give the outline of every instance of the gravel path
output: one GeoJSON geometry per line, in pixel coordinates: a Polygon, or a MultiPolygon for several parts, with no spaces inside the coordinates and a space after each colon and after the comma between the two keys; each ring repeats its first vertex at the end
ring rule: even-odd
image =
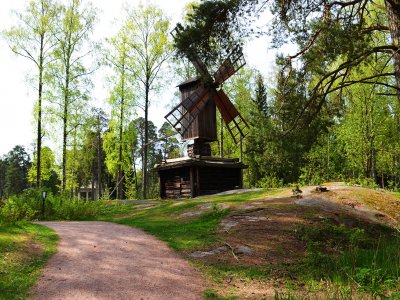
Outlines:
{"type": "Polygon", "coordinates": [[[202,292],[205,288],[205,284],[201,278],[200,274],[186,261],[167,247],[164,243],[138,229],[116,224],[103,222],[37,222],[55,230],[60,238],[57,252],[50,260],[45,268],[37,285],[32,291],[33,299],[144,299],[202,299],[202,292]]]}

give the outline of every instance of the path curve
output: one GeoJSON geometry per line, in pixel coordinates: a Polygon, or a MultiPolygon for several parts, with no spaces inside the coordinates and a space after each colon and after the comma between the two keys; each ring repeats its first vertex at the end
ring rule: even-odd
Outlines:
{"type": "Polygon", "coordinates": [[[118,224],[103,222],[36,222],[54,229],[60,238],[57,252],[48,262],[37,285],[32,291],[32,299],[153,299],[201,299],[205,284],[200,275],[190,264],[166,246],[166,244],[147,234],[141,230],[118,224]]]}

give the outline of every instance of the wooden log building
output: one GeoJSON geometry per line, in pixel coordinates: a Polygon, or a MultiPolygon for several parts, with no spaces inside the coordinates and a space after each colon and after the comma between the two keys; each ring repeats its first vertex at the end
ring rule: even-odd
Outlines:
{"type": "Polygon", "coordinates": [[[166,162],[155,167],[159,175],[160,191],[160,198],[186,198],[199,196],[213,194],[229,190],[242,188],[242,169],[247,167],[236,159],[205,157],[198,156],[193,158],[187,157],[167,160],[166,162]]]}

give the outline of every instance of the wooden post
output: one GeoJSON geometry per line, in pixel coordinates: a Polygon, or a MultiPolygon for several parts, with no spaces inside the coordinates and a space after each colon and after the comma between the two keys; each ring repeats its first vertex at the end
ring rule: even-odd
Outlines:
{"type": "Polygon", "coordinates": [[[199,168],[198,166],[194,167],[196,168],[196,195],[199,196],[200,194],[200,183],[199,168]]]}
{"type": "Polygon", "coordinates": [[[191,193],[191,198],[194,198],[196,196],[195,192],[194,179],[194,172],[193,167],[190,167],[190,186],[191,190],[190,195],[191,193]]]}
{"type": "Polygon", "coordinates": [[[240,138],[240,162],[243,162],[243,148],[242,139],[242,135],[240,138]]]}
{"type": "Polygon", "coordinates": [[[159,174],[158,178],[159,176],[159,195],[160,199],[162,199],[163,193],[163,182],[161,177],[162,177],[160,170],[158,173],[159,174]]]}
{"type": "Polygon", "coordinates": [[[223,127],[224,125],[222,116],[220,116],[220,157],[223,158],[224,156],[224,142],[223,138],[224,140],[223,127]]]}

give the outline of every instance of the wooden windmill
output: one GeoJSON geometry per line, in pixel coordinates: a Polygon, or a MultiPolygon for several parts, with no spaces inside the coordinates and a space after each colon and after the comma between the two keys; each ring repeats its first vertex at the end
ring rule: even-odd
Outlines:
{"type": "MultiPolygon", "coordinates": [[[[194,140],[193,144],[188,146],[188,156],[176,159],[170,159],[155,167],[159,175],[160,191],[160,198],[172,198],[193,197],[201,195],[206,195],[242,187],[242,169],[247,167],[237,159],[211,157],[211,149],[209,143],[217,140],[216,109],[218,109],[235,144],[247,135],[249,126],[220,86],[246,64],[241,50],[238,46],[236,47],[212,76],[206,66],[192,49],[185,53],[198,72],[199,76],[184,82],[178,85],[182,95],[181,102],[170,111],[165,117],[170,124],[179,132],[184,140],[194,140]]],[[[183,27],[179,25],[171,32],[174,37],[182,31],[183,27]]]]}
{"type": "MultiPolygon", "coordinates": [[[[185,53],[187,57],[193,64],[200,76],[195,82],[195,88],[193,91],[193,83],[189,89],[190,93],[187,93],[185,89],[181,89],[182,95],[182,101],[169,112],[165,117],[170,124],[180,133],[185,140],[189,139],[211,141],[216,139],[215,108],[212,107],[217,107],[235,144],[248,133],[248,124],[222,89],[221,85],[245,65],[245,61],[240,47],[236,47],[212,76],[203,62],[202,62],[193,49],[185,53]],[[204,121],[209,126],[203,126],[204,121]]],[[[178,25],[172,32],[174,38],[183,28],[178,25]]],[[[180,88],[187,84],[181,84],[180,88]]]]}

